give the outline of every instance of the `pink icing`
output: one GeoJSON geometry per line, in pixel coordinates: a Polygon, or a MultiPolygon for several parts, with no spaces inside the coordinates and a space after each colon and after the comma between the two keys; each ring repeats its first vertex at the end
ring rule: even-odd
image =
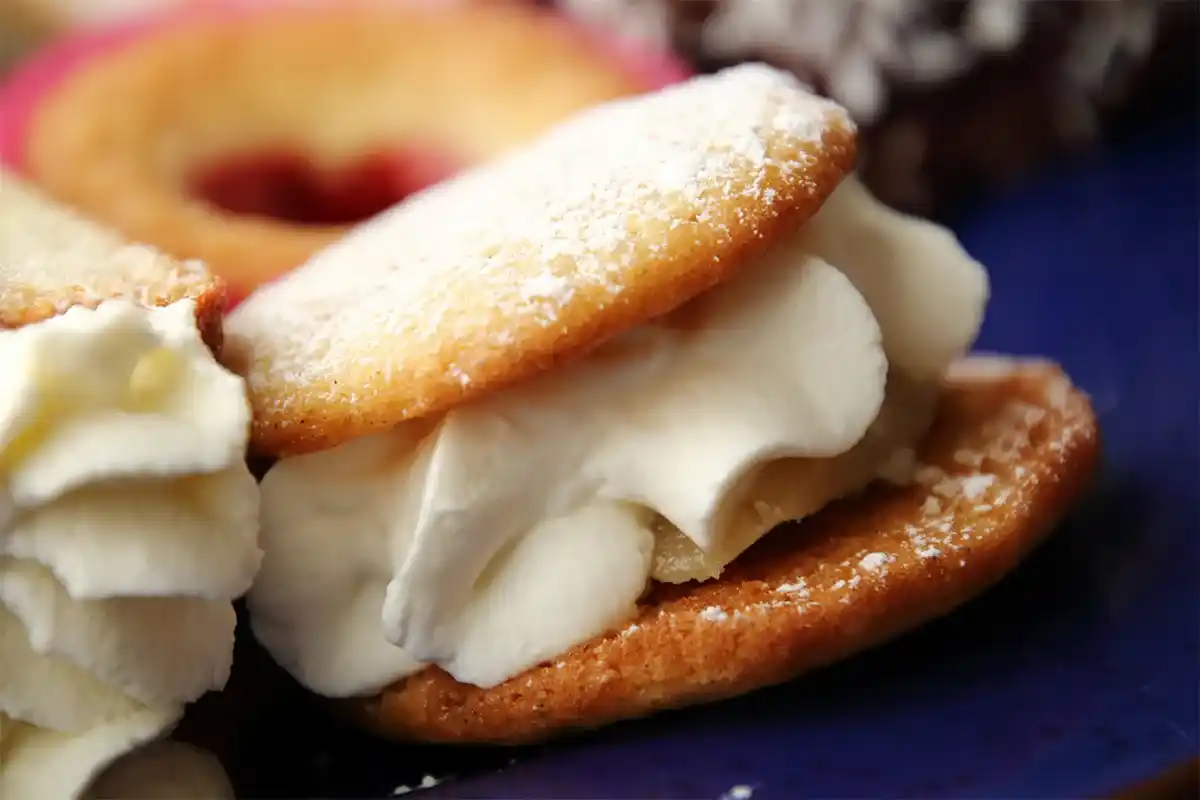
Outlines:
{"type": "MultiPolygon", "coordinates": [[[[337,0],[284,0],[266,3],[261,0],[222,0],[218,2],[194,3],[103,28],[77,33],[49,45],[14,70],[0,89],[0,163],[17,170],[24,169],[25,146],[33,114],[41,100],[78,69],[86,68],[88,63],[154,34],[161,30],[205,18],[234,20],[248,13],[312,6],[337,0]]],[[[674,55],[655,51],[637,43],[621,40],[584,27],[563,17],[557,17],[566,34],[578,36],[632,75],[648,91],[686,79],[691,73],[686,64],[674,55]]],[[[437,3],[426,0],[418,5],[433,6],[437,3]]]]}

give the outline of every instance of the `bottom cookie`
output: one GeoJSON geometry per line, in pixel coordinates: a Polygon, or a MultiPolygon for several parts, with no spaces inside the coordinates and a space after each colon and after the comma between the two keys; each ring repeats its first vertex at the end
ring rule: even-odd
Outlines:
{"type": "Polygon", "coordinates": [[[350,714],[381,734],[395,738],[445,742],[526,743],[668,709],[727,698],[784,681],[883,642],[950,611],[997,582],[1050,533],[1086,487],[1098,463],[1100,435],[1089,399],[1053,364],[974,356],[957,363],[950,371],[935,424],[917,456],[914,479],[905,487],[878,483],[864,493],[837,503],[802,523],[782,526],[740,557],[717,581],[652,587],[627,625],[575,648],[489,690],[462,684],[433,667],[398,683],[373,698],[348,701],[350,714]]]}

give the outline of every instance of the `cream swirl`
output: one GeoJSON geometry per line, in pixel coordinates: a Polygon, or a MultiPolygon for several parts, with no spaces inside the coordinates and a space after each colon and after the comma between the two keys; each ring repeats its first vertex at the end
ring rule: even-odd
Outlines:
{"type": "MultiPolygon", "coordinates": [[[[63,777],[74,773],[89,779],[114,757],[175,724],[184,704],[224,685],[230,670],[235,619],[231,601],[247,590],[258,568],[258,489],[244,462],[250,412],[241,380],[219,366],[199,336],[191,300],[152,310],[113,300],[93,309],[75,307],[61,316],[0,335],[0,354],[5,370],[0,396],[0,711],[12,733],[0,777],[0,785],[22,787],[23,759],[35,758],[52,765],[63,777]],[[16,740],[43,742],[35,748],[10,745],[16,740]]],[[[86,782],[71,787],[74,797],[86,787],[86,782]]]]}

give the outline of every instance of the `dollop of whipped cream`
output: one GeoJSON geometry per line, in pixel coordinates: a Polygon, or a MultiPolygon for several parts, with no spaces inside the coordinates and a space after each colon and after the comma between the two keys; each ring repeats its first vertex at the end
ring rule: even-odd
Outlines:
{"type": "Polygon", "coordinates": [[[214,755],[187,744],[158,738],[164,730],[178,721],[180,707],[158,709],[146,709],[72,734],[15,722],[0,713],[0,795],[7,800],[57,800],[61,798],[99,800],[235,800],[235,794],[223,767],[214,755]]]}
{"type": "Polygon", "coordinates": [[[170,729],[182,714],[183,705],[225,684],[231,666],[235,618],[232,601],[247,590],[258,568],[258,488],[244,461],[251,414],[242,381],[217,363],[200,337],[191,300],[151,310],[112,300],[94,309],[77,307],[54,319],[0,334],[0,356],[6,368],[0,394],[0,784],[2,797],[76,798],[113,759],[170,729]]]}
{"type": "Polygon", "coordinates": [[[779,522],[806,517],[839,496],[861,489],[913,446],[929,427],[942,373],[975,340],[988,293],[987,275],[943,228],[890,211],[850,178],[807,225],[733,280],[667,316],[617,338],[581,361],[432,419],[415,421],[332,449],[278,462],[262,482],[264,567],[248,598],[255,634],[281,664],[311,689],[331,697],[373,693],[427,664],[437,664],[461,682],[491,687],[627,620],[651,579],[674,582],[710,578],[779,522]]]}
{"type": "Polygon", "coordinates": [[[161,739],[128,754],[111,764],[90,786],[83,800],[235,800],[236,796],[227,774],[217,758],[212,754],[185,743],[161,739]]]}

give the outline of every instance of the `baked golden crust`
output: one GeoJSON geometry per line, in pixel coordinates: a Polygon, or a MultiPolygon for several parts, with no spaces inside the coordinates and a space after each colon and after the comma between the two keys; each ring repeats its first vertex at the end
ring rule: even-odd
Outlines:
{"type": "Polygon", "coordinates": [[[26,169],[54,195],[110,224],[137,241],[147,241],[179,257],[203,259],[228,280],[239,295],[297,265],[344,234],[345,226],[305,226],[262,217],[227,213],[189,195],[188,177],[197,169],[229,157],[280,150],[309,155],[318,170],[338,170],[368,154],[414,143],[434,142],[468,163],[492,158],[581,108],[639,90],[638,80],[593,48],[585,47],[544,15],[496,3],[433,10],[358,1],[255,10],[234,20],[227,11],[213,12],[183,25],[169,25],[88,63],[50,93],[36,112],[29,130],[26,169]]]}
{"type": "Polygon", "coordinates": [[[124,299],[146,307],[163,306],[187,298],[196,303],[197,324],[205,341],[214,352],[221,350],[225,284],[198,262],[181,262],[145,246],[130,244],[118,235],[49,200],[39,190],[0,170],[0,328],[17,328],[53,317],[76,305],[94,307],[106,299],[124,299]]]}
{"type": "Polygon", "coordinates": [[[489,690],[459,684],[439,669],[429,669],[390,688],[379,697],[349,702],[352,714],[386,736],[433,741],[523,743],[667,709],[725,698],[784,681],[882,642],[948,612],[998,581],[1045,537],[1085,488],[1099,459],[1099,434],[1090,401],[1053,364],[967,359],[952,371],[934,427],[920,453],[917,480],[907,487],[875,485],[863,495],[839,502],[799,525],[781,527],[741,557],[717,580],[701,584],[655,585],[630,624],[489,690]]]}
{"type": "Polygon", "coordinates": [[[510,155],[426,192],[364,227],[289,275],[257,291],[227,319],[227,365],[247,377],[256,414],[252,448],[263,455],[290,455],[325,448],[466,402],[583,355],[616,334],[667,313],[746,267],[778,238],[804,225],[852,167],[855,155],[855,129],[842,109],[809,93],[787,75],[750,65],[586,111],[510,155]]]}
{"type": "MultiPolygon", "coordinates": [[[[9,285],[0,294],[0,329],[12,329],[39,322],[61,314],[70,307],[80,305],[93,308],[104,300],[117,298],[132,299],[126,292],[118,291],[107,295],[97,294],[94,290],[78,285],[65,285],[55,290],[37,290],[30,287],[14,287],[9,285]]],[[[214,276],[203,279],[176,283],[168,281],[158,285],[137,288],[135,301],[146,307],[162,307],[183,299],[190,299],[195,302],[197,324],[203,340],[214,353],[219,353],[223,344],[223,316],[226,300],[224,282],[214,276]]]]}

